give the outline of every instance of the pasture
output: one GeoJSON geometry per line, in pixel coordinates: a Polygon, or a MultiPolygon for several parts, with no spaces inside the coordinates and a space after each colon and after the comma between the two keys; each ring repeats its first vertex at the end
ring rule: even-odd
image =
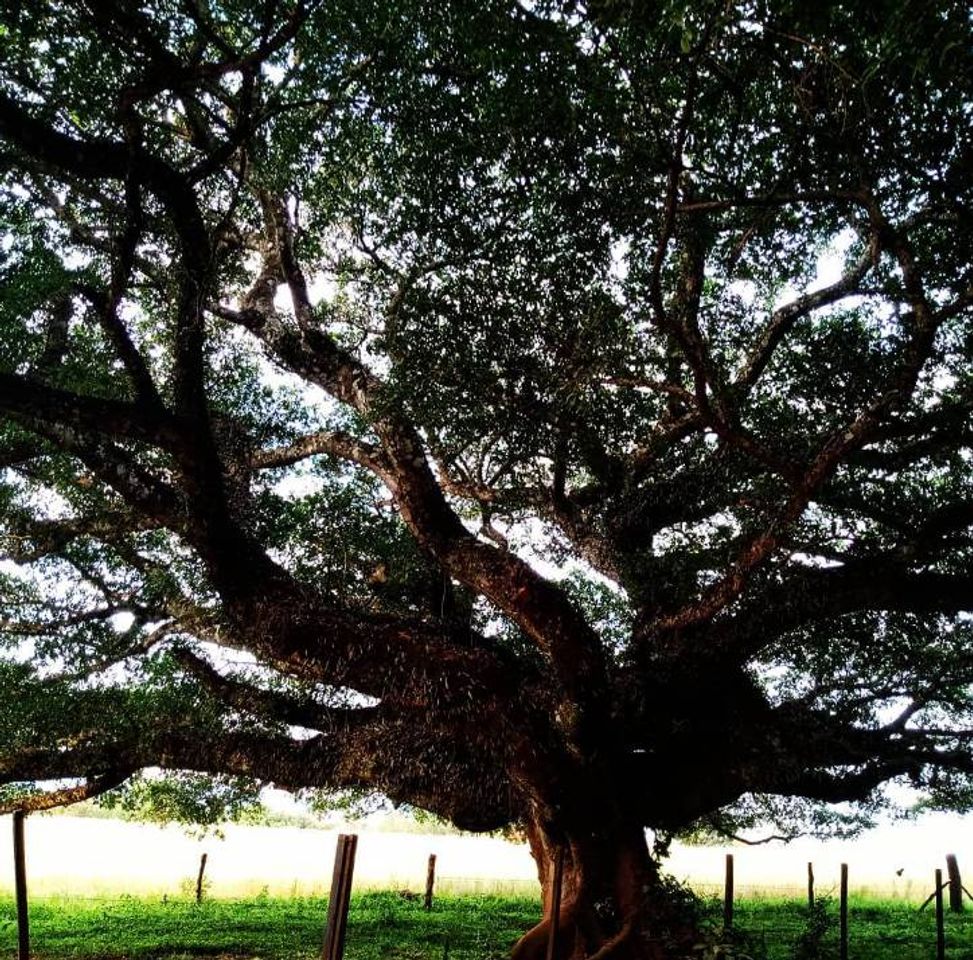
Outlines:
{"type": "MultiPolygon", "coordinates": [[[[202,957],[241,960],[308,960],[319,957],[326,904],[322,898],[279,898],[260,896],[245,900],[210,900],[198,905],[189,898],[159,900],[124,896],[113,899],[42,898],[31,907],[35,960],[191,960],[202,957]]],[[[535,897],[440,896],[431,912],[396,892],[364,892],[353,896],[345,960],[501,960],[512,943],[538,917],[539,905],[535,897]]],[[[814,932],[805,903],[770,898],[739,900],[736,917],[736,960],[787,960],[837,957],[837,910],[833,903],[824,904],[824,923],[814,932]]],[[[935,955],[935,934],[931,912],[919,913],[913,903],[855,899],[851,903],[850,956],[855,960],[927,960],[935,955]]],[[[947,923],[947,959],[967,960],[973,956],[973,912],[969,911],[947,923]]],[[[13,900],[0,897],[0,957],[14,957],[13,900]]],[[[708,904],[712,938],[716,940],[719,908],[716,902],[708,904]]]]}
{"type": "MultiPolygon", "coordinates": [[[[223,836],[193,836],[178,828],[59,816],[37,816],[27,819],[32,944],[36,960],[185,960],[196,957],[307,960],[320,954],[336,830],[229,826],[223,836]],[[196,873],[202,852],[208,855],[202,903],[195,903],[196,873]]],[[[732,848],[737,863],[733,958],[759,960],[808,960],[837,956],[837,866],[842,860],[851,864],[850,955],[854,960],[922,960],[935,955],[934,911],[918,912],[917,905],[931,891],[933,871],[952,850],[973,875],[973,856],[965,856],[956,819],[872,833],[850,844],[798,841],[788,846],[676,847],[667,867],[704,898],[704,915],[714,945],[720,938],[723,855],[732,848]],[[815,915],[808,912],[804,887],[807,862],[813,860],[820,906],[815,915]]],[[[533,863],[525,846],[493,837],[388,833],[375,824],[361,826],[346,953],[347,960],[488,960],[505,957],[512,942],[539,917],[540,904],[533,863]],[[425,912],[418,898],[430,852],[439,860],[433,911],[425,912]]],[[[16,944],[10,830],[0,831],[0,958],[13,958],[16,944]]],[[[973,960],[973,907],[947,919],[947,959],[973,960]]]]}

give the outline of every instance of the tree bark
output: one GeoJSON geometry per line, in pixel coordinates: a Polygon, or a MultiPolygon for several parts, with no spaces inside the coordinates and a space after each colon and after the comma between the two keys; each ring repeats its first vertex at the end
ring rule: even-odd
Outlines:
{"type": "Polygon", "coordinates": [[[543,892],[543,920],[523,936],[513,948],[512,960],[546,960],[553,908],[552,889],[555,859],[559,844],[564,844],[565,855],[555,960],[667,960],[687,954],[695,940],[695,924],[691,913],[680,907],[666,887],[649,852],[641,825],[617,822],[599,825],[593,832],[559,838],[555,831],[531,821],[526,828],[543,892]]]}

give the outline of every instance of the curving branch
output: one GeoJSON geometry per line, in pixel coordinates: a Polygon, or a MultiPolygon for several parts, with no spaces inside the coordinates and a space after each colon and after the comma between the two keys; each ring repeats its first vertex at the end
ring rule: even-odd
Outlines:
{"type": "Polygon", "coordinates": [[[8,531],[0,537],[5,555],[19,563],[29,563],[44,557],[59,554],[68,543],[79,538],[90,538],[109,543],[124,535],[158,528],[158,523],[143,515],[133,512],[113,511],[67,519],[41,520],[22,518],[8,518],[8,531]]]}
{"type": "Polygon", "coordinates": [[[171,451],[185,449],[185,431],[179,420],[157,408],[147,408],[143,405],[126,401],[87,396],[47,385],[35,379],[0,371],[0,410],[26,424],[42,422],[119,439],[140,441],[171,451]]]}
{"type": "Polygon", "coordinates": [[[69,787],[43,791],[26,793],[23,797],[0,801],[0,816],[16,812],[32,813],[71,805],[94,798],[118,787],[136,773],[135,769],[120,768],[109,773],[88,779],[84,783],[69,787]]]}
{"type": "Polygon", "coordinates": [[[772,315],[745,359],[733,383],[733,389],[747,390],[755,384],[771,360],[777,348],[785,339],[796,323],[816,310],[837,303],[859,291],[861,283],[875,264],[879,255],[878,236],[873,234],[872,241],[858,261],[833,284],[804,294],[777,309],[772,315]]]}
{"type": "Polygon", "coordinates": [[[468,531],[450,506],[429,464],[424,444],[415,427],[382,401],[383,382],[317,326],[306,283],[292,250],[293,229],[282,203],[264,195],[264,202],[278,246],[277,255],[291,295],[298,329],[289,328],[274,313],[253,309],[236,312],[235,318],[261,340],[280,363],[320,387],[367,419],[378,437],[389,468],[381,476],[395,499],[398,511],[422,547],[441,564],[449,575],[487,597],[517,623],[553,660],[561,686],[577,703],[592,708],[606,690],[606,670],[599,640],[558,586],[544,579],[516,555],[480,541],[468,531]]]}
{"type": "Polygon", "coordinates": [[[247,681],[221,673],[206,660],[184,647],[176,646],[171,655],[217,699],[247,714],[271,721],[299,726],[320,731],[352,733],[363,724],[370,724],[387,715],[388,711],[381,708],[364,706],[344,708],[324,705],[308,696],[301,698],[281,690],[269,689],[247,681]]]}
{"type": "Polygon", "coordinates": [[[318,455],[325,454],[355,463],[381,477],[388,467],[381,452],[373,445],[355,438],[351,435],[341,431],[319,431],[299,438],[285,445],[271,449],[256,451],[251,458],[252,468],[260,470],[289,466],[318,455]]]}
{"type": "Polygon", "coordinates": [[[169,212],[180,240],[184,267],[190,276],[200,278],[207,268],[209,249],[208,234],[194,194],[189,184],[179,172],[145,149],[105,138],[81,140],[61,132],[35,117],[4,92],[0,91],[0,136],[27,155],[71,178],[126,181],[134,164],[146,184],[158,197],[169,212]]]}
{"type": "MultiPolygon", "coordinates": [[[[363,788],[382,791],[394,799],[418,803],[468,829],[493,830],[515,816],[495,739],[477,734],[477,726],[469,725],[470,738],[435,751],[417,749],[434,732],[417,726],[412,718],[402,724],[380,718],[302,738],[256,730],[224,729],[218,732],[195,728],[183,717],[157,717],[155,722],[108,742],[92,739],[66,747],[22,749],[11,754],[0,752],[0,785],[52,780],[88,780],[88,785],[75,788],[82,800],[85,793],[116,785],[137,771],[156,766],[166,769],[243,776],[294,791],[306,788],[363,788]],[[408,763],[379,747],[392,736],[413,747],[408,763]]],[[[13,809],[25,808],[28,797],[14,801],[13,809]]]]}

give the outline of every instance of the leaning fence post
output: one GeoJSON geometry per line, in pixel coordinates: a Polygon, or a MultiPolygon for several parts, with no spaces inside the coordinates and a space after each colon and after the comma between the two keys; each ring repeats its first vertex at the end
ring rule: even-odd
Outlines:
{"type": "Polygon", "coordinates": [[[730,930],[733,925],[734,895],[734,858],[732,854],[727,854],[725,860],[725,883],[724,892],[723,925],[725,930],[730,930]]]}
{"type": "Polygon", "coordinates": [[[13,839],[16,907],[18,931],[18,960],[30,960],[28,900],[26,872],[25,824],[26,812],[19,810],[13,813],[13,839]]]}
{"type": "Polygon", "coordinates": [[[347,919],[357,843],[357,835],[338,835],[329,904],[328,917],[322,956],[323,960],[342,960],[347,924],[347,919]]]}
{"type": "Polygon", "coordinates": [[[557,952],[558,933],[564,862],[564,846],[559,844],[555,857],[551,891],[551,902],[550,907],[551,911],[546,954],[546,960],[555,960],[557,952]]]}
{"type": "Polygon", "coordinates": [[[847,960],[848,956],[848,866],[845,862],[840,865],[840,902],[839,925],[840,953],[840,960],[847,960]]]}
{"type": "Polygon", "coordinates": [[[196,903],[200,904],[203,898],[204,876],[208,858],[207,853],[203,852],[201,856],[196,886],[196,903]]]}
{"type": "Polygon", "coordinates": [[[958,865],[957,858],[954,854],[947,854],[946,859],[949,888],[950,911],[956,913],[963,912],[963,889],[961,877],[958,865]]]}
{"type": "Polygon", "coordinates": [[[808,906],[809,910],[813,910],[814,906],[814,880],[813,863],[808,861],[807,866],[807,890],[808,906]]]}
{"type": "Polygon", "coordinates": [[[437,859],[435,854],[430,854],[428,859],[426,885],[424,906],[427,911],[432,909],[435,880],[436,861],[437,859]]]}
{"type": "Polygon", "coordinates": [[[945,960],[945,942],[943,886],[942,873],[941,869],[935,869],[935,876],[936,889],[935,900],[937,940],[936,955],[938,960],[945,960]]]}

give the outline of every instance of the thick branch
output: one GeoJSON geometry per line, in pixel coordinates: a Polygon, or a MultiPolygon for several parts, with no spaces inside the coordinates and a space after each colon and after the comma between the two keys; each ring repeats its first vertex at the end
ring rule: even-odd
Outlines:
{"type": "Polygon", "coordinates": [[[5,553],[17,562],[25,563],[60,552],[66,545],[76,538],[87,537],[110,542],[125,534],[156,528],[159,524],[140,514],[116,512],[56,520],[15,520],[9,524],[10,530],[3,536],[5,553]]]}
{"type": "Polygon", "coordinates": [[[0,816],[19,811],[30,813],[63,807],[94,798],[119,786],[135,772],[134,770],[120,770],[103,776],[90,779],[80,785],[36,793],[25,794],[23,798],[0,803],[0,816]]]}
{"type": "Polygon", "coordinates": [[[732,650],[741,660],[753,657],[766,645],[777,641],[790,631],[812,623],[824,621],[862,610],[884,610],[921,613],[956,613],[973,611],[973,576],[952,576],[934,573],[912,573],[907,570],[869,561],[862,564],[840,568],[812,568],[790,573],[783,582],[757,595],[728,622],[711,626],[708,630],[719,647],[732,650]]]}
{"type": "Polygon", "coordinates": [[[26,422],[41,420],[66,427],[80,429],[113,437],[144,442],[170,450],[178,449],[184,442],[184,429],[178,420],[158,409],[124,401],[85,396],[49,386],[31,378],[0,372],[0,410],[26,422]]]}
{"type": "Polygon", "coordinates": [[[380,452],[376,447],[341,431],[320,431],[300,438],[280,447],[255,452],[250,460],[254,469],[264,469],[288,466],[317,455],[326,454],[356,463],[380,477],[387,468],[380,452]]]}
{"type": "Polygon", "coordinates": [[[159,718],[153,726],[131,731],[130,737],[109,742],[89,742],[68,748],[30,748],[13,756],[0,754],[0,783],[19,784],[54,779],[86,779],[98,784],[112,778],[116,783],[133,772],[153,766],[211,774],[245,776],[286,789],[355,787],[381,791],[400,802],[409,802],[444,816],[469,829],[495,829],[515,817],[495,738],[476,735],[476,726],[470,728],[473,738],[457,745],[455,729],[451,738],[442,740],[445,731],[425,730],[410,719],[401,725],[378,721],[302,739],[251,730],[212,731],[188,727],[184,718],[159,718]],[[390,739],[397,739],[401,750],[390,753],[386,748],[390,739]],[[422,748],[432,741],[441,745],[435,752],[422,748]]]}
{"type": "Polygon", "coordinates": [[[183,647],[177,647],[171,652],[181,665],[203,684],[206,689],[221,701],[251,715],[273,721],[334,733],[339,731],[350,732],[364,723],[373,723],[382,713],[377,707],[346,708],[324,706],[309,697],[301,699],[282,691],[267,689],[245,681],[222,674],[207,661],[183,647]]]}

